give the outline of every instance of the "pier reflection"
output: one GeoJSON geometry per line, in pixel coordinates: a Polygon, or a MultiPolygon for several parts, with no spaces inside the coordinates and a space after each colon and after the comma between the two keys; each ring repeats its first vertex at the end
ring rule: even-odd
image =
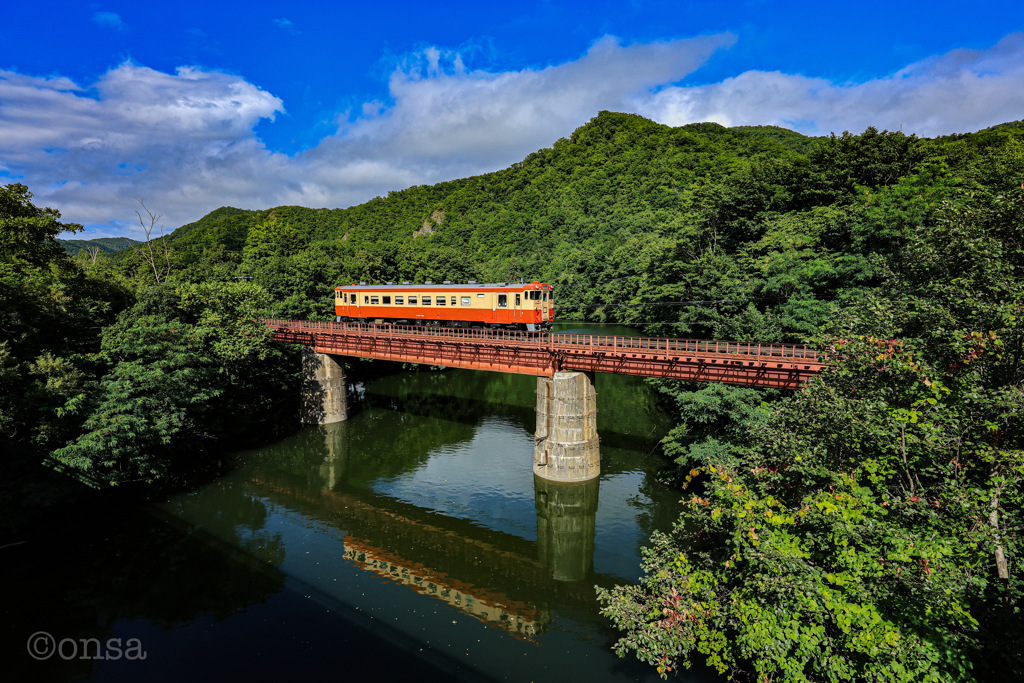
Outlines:
{"type": "Polygon", "coordinates": [[[596,517],[598,505],[599,479],[575,483],[554,482],[534,475],[535,504],[537,515],[537,538],[539,559],[542,565],[550,571],[555,581],[568,582],[583,581],[592,574],[595,545],[596,517]]]}
{"type": "Polygon", "coordinates": [[[287,449],[278,449],[274,457],[249,463],[245,486],[253,495],[301,514],[310,522],[342,537],[342,555],[361,570],[370,571],[423,595],[442,601],[483,622],[525,640],[534,640],[550,629],[554,608],[588,609],[594,600],[594,584],[613,585],[616,577],[595,575],[593,568],[599,480],[567,485],[534,478],[537,542],[419,506],[351,483],[366,481],[363,472],[355,472],[348,423],[339,423],[308,430],[287,449]]]}

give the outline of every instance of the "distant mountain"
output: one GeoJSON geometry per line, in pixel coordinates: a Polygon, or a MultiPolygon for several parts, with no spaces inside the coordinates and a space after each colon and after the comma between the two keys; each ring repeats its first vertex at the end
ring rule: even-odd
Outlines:
{"type": "Polygon", "coordinates": [[[1007,122],[995,125],[985,129],[981,132],[987,131],[1010,130],[1018,130],[1024,127],[1024,119],[1011,122],[1007,122]]]}
{"type": "Polygon", "coordinates": [[[229,250],[241,252],[245,244],[248,226],[262,213],[254,210],[245,210],[232,207],[221,207],[194,222],[182,226],[174,230],[171,235],[171,242],[182,241],[186,243],[221,243],[229,250]]]}
{"type": "Polygon", "coordinates": [[[794,131],[776,126],[766,125],[756,126],[736,126],[729,129],[771,139],[794,151],[805,154],[828,138],[822,137],[808,137],[794,131]]]}
{"type": "Polygon", "coordinates": [[[99,248],[101,253],[110,253],[119,251],[142,243],[141,241],[132,239],[125,237],[110,237],[108,238],[100,238],[88,240],[57,240],[66,253],[73,256],[92,247],[99,248]]]}

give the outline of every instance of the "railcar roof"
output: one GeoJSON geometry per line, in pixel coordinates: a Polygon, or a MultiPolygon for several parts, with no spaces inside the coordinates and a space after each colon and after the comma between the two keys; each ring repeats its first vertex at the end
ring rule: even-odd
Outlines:
{"type": "Polygon", "coordinates": [[[430,282],[424,283],[391,283],[379,285],[361,284],[340,285],[335,289],[358,290],[365,290],[418,289],[440,289],[449,290],[453,289],[462,290],[482,288],[537,289],[553,289],[549,283],[535,282],[511,283],[434,283],[430,282]]]}

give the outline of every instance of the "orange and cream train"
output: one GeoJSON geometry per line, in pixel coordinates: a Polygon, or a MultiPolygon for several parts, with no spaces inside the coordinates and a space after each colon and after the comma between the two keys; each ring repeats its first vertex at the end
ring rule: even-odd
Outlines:
{"type": "Polygon", "coordinates": [[[485,327],[536,331],[550,328],[554,318],[552,285],[536,281],[525,283],[480,283],[454,284],[448,281],[438,285],[429,281],[423,284],[404,282],[400,284],[370,285],[364,283],[335,287],[335,310],[338,322],[359,322],[470,327],[485,327]]]}

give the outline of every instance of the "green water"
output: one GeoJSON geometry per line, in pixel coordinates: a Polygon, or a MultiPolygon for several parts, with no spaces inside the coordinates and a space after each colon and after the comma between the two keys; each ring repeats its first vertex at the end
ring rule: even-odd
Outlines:
{"type": "Polygon", "coordinates": [[[650,668],[610,652],[615,633],[599,615],[593,588],[637,580],[641,547],[654,529],[667,530],[679,513],[678,493],[656,482],[658,441],[671,426],[640,379],[601,375],[596,380],[602,475],[588,484],[554,485],[532,475],[535,377],[450,370],[437,372],[400,372],[353,385],[349,420],[334,425],[308,428],[265,448],[235,454],[229,474],[189,492],[156,501],[128,515],[117,509],[69,515],[45,539],[1,551],[14,597],[5,609],[10,680],[292,680],[302,676],[372,675],[386,681],[414,673],[419,680],[658,680],[650,668]],[[146,658],[82,659],[82,639],[96,638],[99,655],[110,656],[110,642],[136,640],[146,658]],[[61,652],[41,662],[26,656],[26,638],[39,630],[68,641],[61,652]]]}

